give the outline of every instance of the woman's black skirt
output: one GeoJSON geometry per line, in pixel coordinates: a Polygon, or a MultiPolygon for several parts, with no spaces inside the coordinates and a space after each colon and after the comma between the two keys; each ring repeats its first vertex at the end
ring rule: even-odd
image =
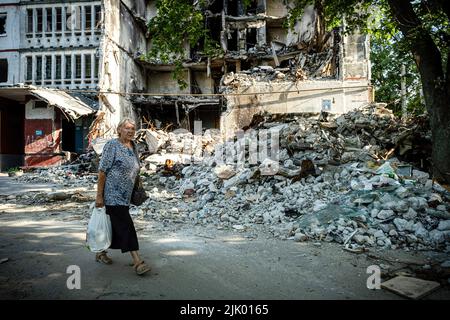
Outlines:
{"type": "Polygon", "coordinates": [[[122,253],[139,250],[138,240],[133,221],[129,213],[129,206],[105,206],[106,212],[110,217],[112,228],[112,241],[110,249],[121,249],[122,253]]]}

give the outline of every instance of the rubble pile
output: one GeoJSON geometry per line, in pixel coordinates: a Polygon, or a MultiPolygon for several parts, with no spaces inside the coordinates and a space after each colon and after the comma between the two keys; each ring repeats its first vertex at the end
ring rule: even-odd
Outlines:
{"type": "Polygon", "coordinates": [[[302,52],[294,59],[289,64],[293,65],[292,74],[296,75],[297,80],[316,79],[327,78],[331,78],[335,77],[333,69],[334,48],[331,48],[322,52],[316,52],[312,53],[302,52]],[[303,76],[301,77],[298,76],[299,69],[302,72],[303,76]],[[294,70],[296,70],[296,74],[293,73],[294,70]]]}
{"type": "MultiPolygon", "coordinates": [[[[239,71],[238,73],[231,72],[224,75],[221,81],[222,91],[229,91],[237,88],[250,86],[258,82],[279,82],[288,81],[292,82],[309,80],[313,79],[315,80],[327,78],[331,79],[336,77],[335,56],[334,51],[337,49],[330,47],[320,52],[297,51],[293,52],[289,52],[290,49],[285,48],[276,53],[280,54],[280,58],[286,62],[283,67],[275,67],[268,65],[264,65],[254,66],[248,69],[239,71]],[[282,57],[285,53],[286,57],[282,57]]],[[[274,54],[270,48],[270,54],[274,54]]]]}
{"type": "Polygon", "coordinates": [[[37,167],[35,168],[31,167],[26,169],[27,173],[26,175],[22,175],[16,178],[18,180],[22,182],[33,183],[50,183],[66,185],[66,186],[79,185],[83,186],[96,183],[99,161],[99,157],[94,150],[92,150],[80,155],[69,164],[50,167],[37,167]]]}
{"type": "MultiPolygon", "coordinates": [[[[159,175],[148,172],[145,182],[151,198],[137,210],[156,219],[180,221],[215,225],[220,228],[228,228],[250,231],[259,226],[265,228],[276,237],[301,241],[312,239],[340,242],[350,251],[362,251],[371,246],[380,248],[433,249],[450,251],[450,235],[449,192],[439,185],[433,183],[428,174],[416,169],[392,156],[398,139],[405,131],[390,111],[379,105],[374,105],[353,111],[329,121],[290,115],[274,116],[261,116],[251,124],[257,130],[270,128],[279,132],[280,140],[279,161],[267,159],[254,163],[224,164],[211,157],[200,163],[184,166],[180,175],[159,175]]],[[[238,144],[248,136],[224,144],[238,144]]],[[[249,160],[251,153],[247,147],[245,151],[245,159],[249,160]]]]}
{"type": "Polygon", "coordinates": [[[57,191],[54,189],[50,192],[30,192],[22,193],[15,195],[0,195],[0,203],[12,202],[17,203],[28,205],[47,205],[51,203],[55,203],[66,202],[66,201],[82,203],[83,202],[91,202],[95,201],[95,191],[86,192],[86,188],[75,190],[71,190],[57,191]]]}
{"type": "Polygon", "coordinates": [[[92,173],[83,169],[86,168],[82,163],[78,164],[66,165],[43,168],[37,168],[15,179],[21,182],[34,183],[51,183],[66,186],[91,186],[97,182],[97,173],[92,173]]]}
{"type": "Polygon", "coordinates": [[[78,174],[89,173],[96,173],[98,170],[99,158],[95,151],[93,150],[92,150],[85,153],[79,155],[74,161],[70,163],[71,166],[75,166],[77,168],[77,172],[78,174]]]}
{"type": "Polygon", "coordinates": [[[222,80],[222,85],[225,86],[224,89],[229,91],[231,89],[241,87],[247,87],[253,85],[256,81],[260,81],[281,82],[290,78],[289,73],[285,72],[290,70],[286,68],[274,68],[270,66],[259,66],[252,69],[248,71],[242,71],[237,73],[231,72],[225,75],[222,80]]]}
{"type": "Polygon", "coordinates": [[[178,162],[190,161],[192,156],[201,157],[204,153],[209,154],[213,153],[215,145],[221,142],[222,138],[219,130],[215,129],[209,129],[204,132],[202,136],[193,134],[185,129],[177,129],[171,132],[167,132],[163,130],[140,129],[136,134],[136,139],[138,151],[142,159],[145,159],[148,164],[164,164],[167,158],[171,158],[178,162]]]}
{"type": "MultiPolygon", "coordinates": [[[[253,129],[250,135],[242,134],[222,144],[219,131],[207,130],[201,138],[185,131],[139,130],[136,140],[144,158],[143,180],[150,197],[142,206],[133,209],[132,213],[157,220],[208,225],[221,229],[228,228],[248,233],[264,230],[278,238],[299,241],[316,240],[338,242],[351,252],[364,252],[368,247],[425,250],[431,249],[450,252],[450,192],[431,180],[428,173],[401,158],[415,155],[428,156],[425,152],[417,152],[412,137],[421,137],[421,144],[431,136],[423,121],[400,122],[384,105],[375,104],[335,117],[324,113],[320,115],[256,115],[247,129],[253,129]],[[250,143],[257,136],[258,147],[267,146],[271,157],[260,158],[250,143]],[[272,154],[274,136],[279,143],[279,151],[272,154]]],[[[41,181],[70,185],[95,185],[97,175],[79,171],[89,169],[94,157],[88,154],[78,159],[76,164],[37,170],[19,177],[23,181],[36,182],[41,181]]],[[[42,199],[54,201],[66,195],[56,194],[42,199]]]]}
{"type": "MultiPolygon", "coordinates": [[[[319,118],[315,117],[309,118],[296,115],[257,115],[247,128],[260,129],[269,129],[277,126],[281,129],[280,136],[280,144],[287,152],[289,157],[300,160],[306,157],[312,160],[317,164],[340,164],[352,161],[376,161],[385,160],[394,154],[413,163],[412,158],[420,153],[415,146],[431,145],[431,131],[423,123],[423,119],[418,123],[413,123],[414,119],[404,123],[400,122],[389,109],[385,108],[383,104],[372,104],[357,110],[352,111],[333,119],[326,113],[321,114],[319,118]],[[421,145],[415,144],[415,137],[420,137],[421,145]]],[[[430,148],[422,148],[421,158],[426,158],[430,156],[430,148]]],[[[282,152],[280,160],[287,160],[286,154],[282,152]]]]}

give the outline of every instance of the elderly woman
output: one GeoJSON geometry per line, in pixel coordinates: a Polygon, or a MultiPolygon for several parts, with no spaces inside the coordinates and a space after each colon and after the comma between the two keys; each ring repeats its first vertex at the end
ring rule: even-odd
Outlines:
{"type": "MultiPolygon", "coordinates": [[[[117,127],[118,138],[108,141],[105,145],[103,150],[99,167],[97,195],[96,200],[96,207],[101,207],[105,206],[106,212],[110,217],[112,228],[112,241],[110,249],[121,249],[122,253],[130,252],[133,260],[133,267],[137,274],[141,275],[151,270],[140,257],[138,252],[139,248],[138,240],[133,222],[129,212],[129,208],[131,196],[135,181],[140,169],[139,163],[132,140],[135,134],[135,124],[133,120],[127,118],[122,120],[117,127]]],[[[106,251],[96,254],[96,261],[108,264],[112,263],[111,258],[107,256],[106,251]]]]}

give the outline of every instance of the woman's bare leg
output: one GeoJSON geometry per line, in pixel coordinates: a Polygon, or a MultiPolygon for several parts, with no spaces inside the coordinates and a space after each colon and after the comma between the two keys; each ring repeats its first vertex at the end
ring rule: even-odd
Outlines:
{"type": "Polygon", "coordinates": [[[139,264],[142,261],[139,255],[138,251],[131,251],[130,253],[132,257],[134,264],[135,265],[139,264]]]}
{"type": "Polygon", "coordinates": [[[144,262],[140,257],[138,251],[131,251],[130,253],[133,259],[134,265],[135,270],[138,275],[142,275],[147,272],[151,270],[151,268],[146,264],[144,262]]]}

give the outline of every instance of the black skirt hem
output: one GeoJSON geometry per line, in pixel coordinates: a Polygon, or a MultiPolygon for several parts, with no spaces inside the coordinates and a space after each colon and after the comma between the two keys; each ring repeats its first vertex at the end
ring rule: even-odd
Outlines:
{"type": "Polygon", "coordinates": [[[129,213],[129,206],[105,206],[106,212],[110,217],[112,229],[112,241],[109,249],[120,249],[124,253],[132,251],[139,251],[139,246],[137,236],[133,221],[129,213]]]}

